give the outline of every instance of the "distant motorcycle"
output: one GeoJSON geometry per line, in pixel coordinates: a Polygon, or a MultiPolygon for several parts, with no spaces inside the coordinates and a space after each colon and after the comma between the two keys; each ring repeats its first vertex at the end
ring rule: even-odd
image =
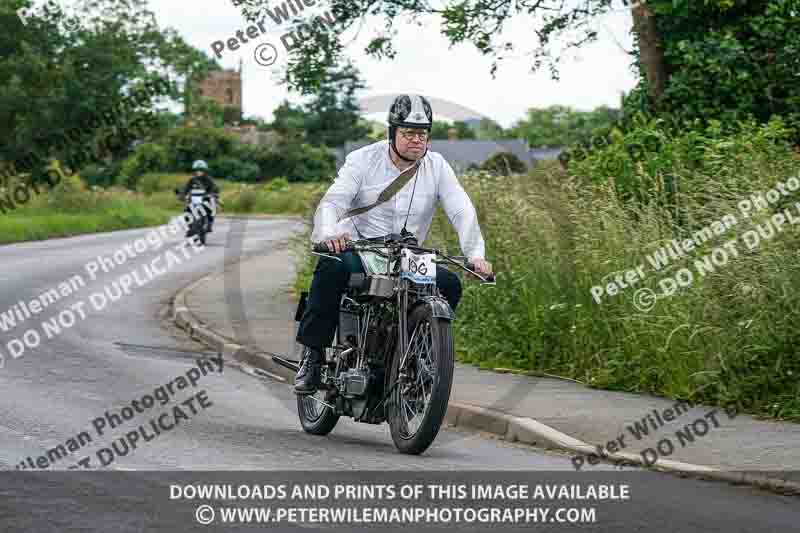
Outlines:
{"type": "MultiPolygon", "coordinates": [[[[435,250],[419,247],[413,235],[407,232],[401,235],[393,234],[384,238],[350,241],[346,249],[356,251],[361,258],[366,274],[352,274],[340,305],[340,316],[336,334],[337,345],[327,349],[322,369],[322,384],[316,394],[297,397],[298,414],[304,431],[316,435],[325,435],[332,431],[341,416],[348,416],[359,422],[377,425],[388,421],[395,446],[402,453],[421,454],[433,443],[444,419],[450,396],[454,366],[454,343],[451,323],[455,316],[446,299],[440,295],[436,285],[436,263],[449,263],[470,272],[487,284],[494,285],[494,275],[485,278],[476,273],[473,265],[461,263],[435,250]]],[[[274,362],[298,372],[298,363],[273,354],[274,362]]],[[[299,321],[302,316],[308,293],[303,293],[294,319],[299,321]]],[[[321,244],[312,249],[314,253],[338,259],[321,244]]]]}
{"type": "MultiPolygon", "coordinates": [[[[190,238],[197,234],[199,240],[202,245],[206,245],[206,235],[210,230],[210,224],[211,220],[209,214],[215,212],[217,199],[215,195],[207,193],[206,189],[198,187],[194,187],[184,196],[185,206],[185,212],[191,213],[193,219],[187,231],[186,238],[190,238]]],[[[179,197],[182,193],[179,187],[174,190],[179,197]]]]}

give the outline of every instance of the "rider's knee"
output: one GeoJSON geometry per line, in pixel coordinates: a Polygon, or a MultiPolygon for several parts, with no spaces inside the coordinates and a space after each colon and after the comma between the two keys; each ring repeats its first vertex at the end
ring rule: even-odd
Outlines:
{"type": "Polygon", "coordinates": [[[325,258],[321,258],[316,269],[316,274],[323,276],[327,280],[335,281],[345,283],[348,275],[348,267],[342,262],[334,260],[336,259],[325,258]]]}

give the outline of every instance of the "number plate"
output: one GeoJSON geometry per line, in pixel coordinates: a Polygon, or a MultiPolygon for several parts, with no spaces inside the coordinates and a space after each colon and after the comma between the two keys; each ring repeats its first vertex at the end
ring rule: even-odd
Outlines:
{"type": "Polygon", "coordinates": [[[435,254],[416,254],[404,248],[401,252],[401,277],[408,279],[416,283],[427,284],[436,284],[436,265],[434,262],[435,254]]]}
{"type": "Polygon", "coordinates": [[[192,189],[190,195],[191,193],[191,199],[190,201],[192,205],[198,205],[202,203],[203,197],[205,194],[205,189],[192,189]]]}

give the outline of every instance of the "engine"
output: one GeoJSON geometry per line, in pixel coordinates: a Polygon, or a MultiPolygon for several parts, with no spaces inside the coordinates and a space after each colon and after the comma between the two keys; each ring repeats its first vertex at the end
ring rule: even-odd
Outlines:
{"type": "Polygon", "coordinates": [[[369,377],[368,373],[360,369],[350,369],[345,372],[341,372],[340,376],[342,387],[341,393],[346,398],[358,398],[363,396],[366,394],[369,377]]]}
{"type": "Polygon", "coordinates": [[[384,372],[382,367],[370,367],[366,369],[349,369],[339,374],[340,394],[337,398],[338,409],[351,416],[357,421],[372,423],[378,423],[382,421],[382,417],[375,419],[373,416],[370,420],[362,419],[370,410],[381,401],[384,382],[384,372]]]}

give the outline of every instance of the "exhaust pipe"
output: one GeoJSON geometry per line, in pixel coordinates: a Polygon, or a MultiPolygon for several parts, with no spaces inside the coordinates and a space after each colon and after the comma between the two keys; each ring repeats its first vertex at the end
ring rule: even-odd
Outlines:
{"type": "Polygon", "coordinates": [[[296,373],[298,372],[300,367],[299,363],[292,360],[286,359],[280,356],[276,355],[271,355],[274,362],[296,373]]]}

